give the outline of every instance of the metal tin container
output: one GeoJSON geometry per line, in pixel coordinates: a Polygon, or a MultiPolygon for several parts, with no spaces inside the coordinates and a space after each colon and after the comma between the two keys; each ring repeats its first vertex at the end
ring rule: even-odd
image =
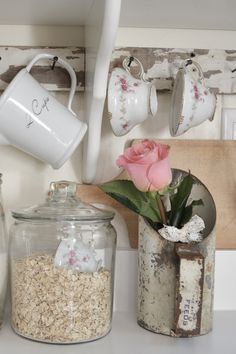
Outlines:
{"type": "MultiPolygon", "coordinates": [[[[143,327],[154,332],[177,337],[188,337],[206,334],[212,329],[213,313],[214,279],[215,249],[215,234],[216,212],[215,204],[211,195],[201,181],[194,177],[195,183],[192,188],[191,199],[202,199],[205,206],[195,206],[192,213],[199,215],[205,222],[205,228],[203,234],[203,241],[198,243],[176,243],[163,239],[148,223],[144,218],[139,217],[139,268],[138,291],[138,323],[143,327]]],[[[174,178],[180,173],[185,174],[185,171],[174,170],[174,178]]]]}

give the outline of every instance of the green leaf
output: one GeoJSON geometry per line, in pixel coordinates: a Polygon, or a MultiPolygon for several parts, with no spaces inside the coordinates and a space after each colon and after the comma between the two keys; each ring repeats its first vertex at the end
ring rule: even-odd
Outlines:
{"type": "Polygon", "coordinates": [[[198,199],[200,200],[195,200],[185,208],[183,213],[181,223],[181,227],[186,223],[189,221],[192,216],[193,211],[193,207],[196,206],[204,205],[203,201],[201,200],[203,199],[198,199]]]}
{"type": "Polygon", "coordinates": [[[115,181],[106,183],[98,186],[99,188],[116,200],[130,209],[139,214],[147,218],[148,218],[154,222],[160,222],[160,214],[154,199],[149,197],[148,193],[139,191],[135,186],[132,181],[124,180],[117,180],[115,181]]]}
{"type": "Polygon", "coordinates": [[[156,204],[155,207],[154,207],[151,201],[146,201],[142,203],[139,214],[145,217],[150,219],[154,222],[161,222],[161,220],[158,208],[156,204]]]}
{"type": "Polygon", "coordinates": [[[176,193],[170,197],[171,206],[171,210],[169,220],[169,225],[177,227],[181,227],[180,226],[182,222],[181,222],[186,204],[191,193],[192,187],[194,182],[193,178],[190,173],[185,177],[184,177],[177,189],[177,193],[176,193]]]}
{"type": "Polygon", "coordinates": [[[140,212],[139,211],[135,205],[128,199],[124,197],[117,194],[111,193],[106,193],[114,199],[118,201],[121,204],[125,206],[136,213],[140,212]]]}

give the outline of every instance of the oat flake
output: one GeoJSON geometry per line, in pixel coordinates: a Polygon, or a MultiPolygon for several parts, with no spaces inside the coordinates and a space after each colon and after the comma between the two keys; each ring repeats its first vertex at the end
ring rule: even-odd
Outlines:
{"type": "Polygon", "coordinates": [[[98,271],[90,273],[74,271],[55,267],[53,255],[45,254],[40,255],[33,255],[12,261],[12,324],[15,331],[22,336],[41,341],[56,343],[73,343],[95,339],[104,336],[110,330],[111,320],[112,298],[112,288],[111,273],[109,270],[102,268],[98,271]]]}

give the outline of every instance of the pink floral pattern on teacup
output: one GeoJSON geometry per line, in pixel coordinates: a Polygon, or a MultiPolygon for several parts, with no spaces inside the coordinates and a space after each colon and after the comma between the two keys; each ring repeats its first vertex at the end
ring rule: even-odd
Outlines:
{"type": "Polygon", "coordinates": [[[215,96],[205,84],[204,77],[201,68],[197,63],[193,62],[193,63],[198,74],[198,78],[196,80],[191,74],[186,68],[182,68],[177,72],[172,98],[170,120],[170,132],[172,136],[178,136],[189,130],[189,129],[199,125],[208,119],[209,120],[213,119],[216,104],[216,100],[215,96]]]}
{"type": "Polygon", "coordinates": [[[112,71],[109,82],[108,89],[107,105],[111,127],[113,132],[116,136],[122,136],[128,133],[136,126],[142,123],[146,119],[148,118],[149,114],[156,115],[157,103],[156,90],[153,90],[154,86],[143,78],[142,71],[136,75],[139,77],[133,77],[126,65],[124,68],[116,68],[112,71]]]}
{"type": "Polygon", "coordinates": [[[139,82],[135,82],[132,84],[131,85],[127,79],[126,79],[125,75],[121,76],[122,75],[116,75],[118,80],[117,81],[115,84],[115,85],[119,85],[121,92],[127,93],[132,92],[134,93],[136,91],[132,88],[134,87],[138,87],[139,86],[139,82]]]}
{"type": "Polygon", "coordinates": [[[121,104],[120,108],[120,112],[121,116],[119,118],[120,126],[120,130],[119,134],[122,135],[128,132],[131,128],[131,121],[126,118],[127,111],[126,108],[126,95],[129,93],[135,93],[135,88],[139,86],[141,84],[137,81],[135,81],[135,82],[131,84],[127,79],[125,75],[118,75],[117,73],[116,78],[117,76],[117,80],[115,83],[116,86],[118,86],[118,90],[120,93],[119,100],[121,104]]]}
{"type": "Polygon", "coordinates": [[[206,88],[201,92],[199,89],[197,84],[192,81],[191,80],[192,85],[192,89],[191,92],[193,92],[194,96],[195,99],[199,101],[203,101],[204,103],[204,96],[207,96],[208,94],[208,90],[206,88]]]}
{"type": "MultiPolygon", "coordinates": [[[[190,118],[189,117],[190,121],[194,121],[193,120],[194,113],[197,107],[197,103],[200,102],[205,102],[205,97],[203,96],[207,96],[209,93],[209,91],[205,88],[202,89],[201,85],[199,90],[199,88],[197,83],[191,80],[192,88],[190,92],[194,94],[193,95],[194,100],[192,106],[192,114],[190,118]]],[[[199,79],[199,84],[202,85],[202,81],[200,80],[199,79]]]]}
{"type": "Polygon", "coordinates": [[[62,240],[59,245],[55,255],[54,262],[55,266],[59,267],[63,267],[66,269],[70,269],[74,271],[85,272],[91,272],[96,271],[100,268],[101,264],[101,260],[96,260],[96,253],[93,245],[85,244],[80,238],[70,235],[72,236],[62,240]]]}
{"type": "MultiPolygon", "coordinates": [[[[196,82],[192,81],[191,82],[192,87],[190,91],[193,95],[194,101],[193,99],[192,108],[192,114],[189,118],[190,121],[193,121],[194,113],[197,107],[197,103],[200,102],[205,102],[205,97],[203,96],[207,96],[209,93],[209,92],[206,87],[202,89],[201,85],[199,90],[199,88],[196,82]]],[[[178,120],[178,125],[185,124],[186,124],[186,129],[183,131],[186,132],[189,128],[189,124],[185,123],[185,121],[184,116],[180,116],[178,120]]],[[[203,82],[199,81],[200,84],[203,84],[201,83],[203,82]]]]}

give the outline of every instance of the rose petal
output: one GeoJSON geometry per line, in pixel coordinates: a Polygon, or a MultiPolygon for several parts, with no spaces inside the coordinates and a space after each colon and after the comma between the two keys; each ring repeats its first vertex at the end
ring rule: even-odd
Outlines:
{"type": "Polygon", "coordinates": [[[127,164],[126,169],[128,173],[136,187],[138,189],[141,191],[148,191],[149,189],[149,184],[150,184],[146,174],[147,172],[148,166],[141,165],[137,164],[127,164]]]}
{"type": "Polygon", "coordinates": [[[155,191],[160,190],[164,188],[171,182],[172,178],[171,168],[170,167],[169,160],[166,158],[151,165],[147,173],[147,177],[149,181],[150,185],[149,191],[155,191]]]}
{"type": "Polygon", "coordinates": [[[167,186],[171,181],[172,177],[168,157],[170,147],[167,145],[158,143],[152,140],[148,140],[146,139],[137,144],[132,147],[126,149],[123,155],[120,155],[116,162],[119,167],[123,167],[128,173],[130,177],[138,189],[142,191],[157,191],[167,186]]]}
{"type": "Polygon", "coordinates": [[[158,144],[158,155],[160,160],[167,158],[167,157],[169,154],[170,146],[165,144],[158,144]]]}
{"type": "Polygon", "coordinates": [[[120,155],[116,161],[117,166],[120,167],[126,168],[127,163],[129,163],[129,159],[128,161],[124,155],[120,155]]]}

